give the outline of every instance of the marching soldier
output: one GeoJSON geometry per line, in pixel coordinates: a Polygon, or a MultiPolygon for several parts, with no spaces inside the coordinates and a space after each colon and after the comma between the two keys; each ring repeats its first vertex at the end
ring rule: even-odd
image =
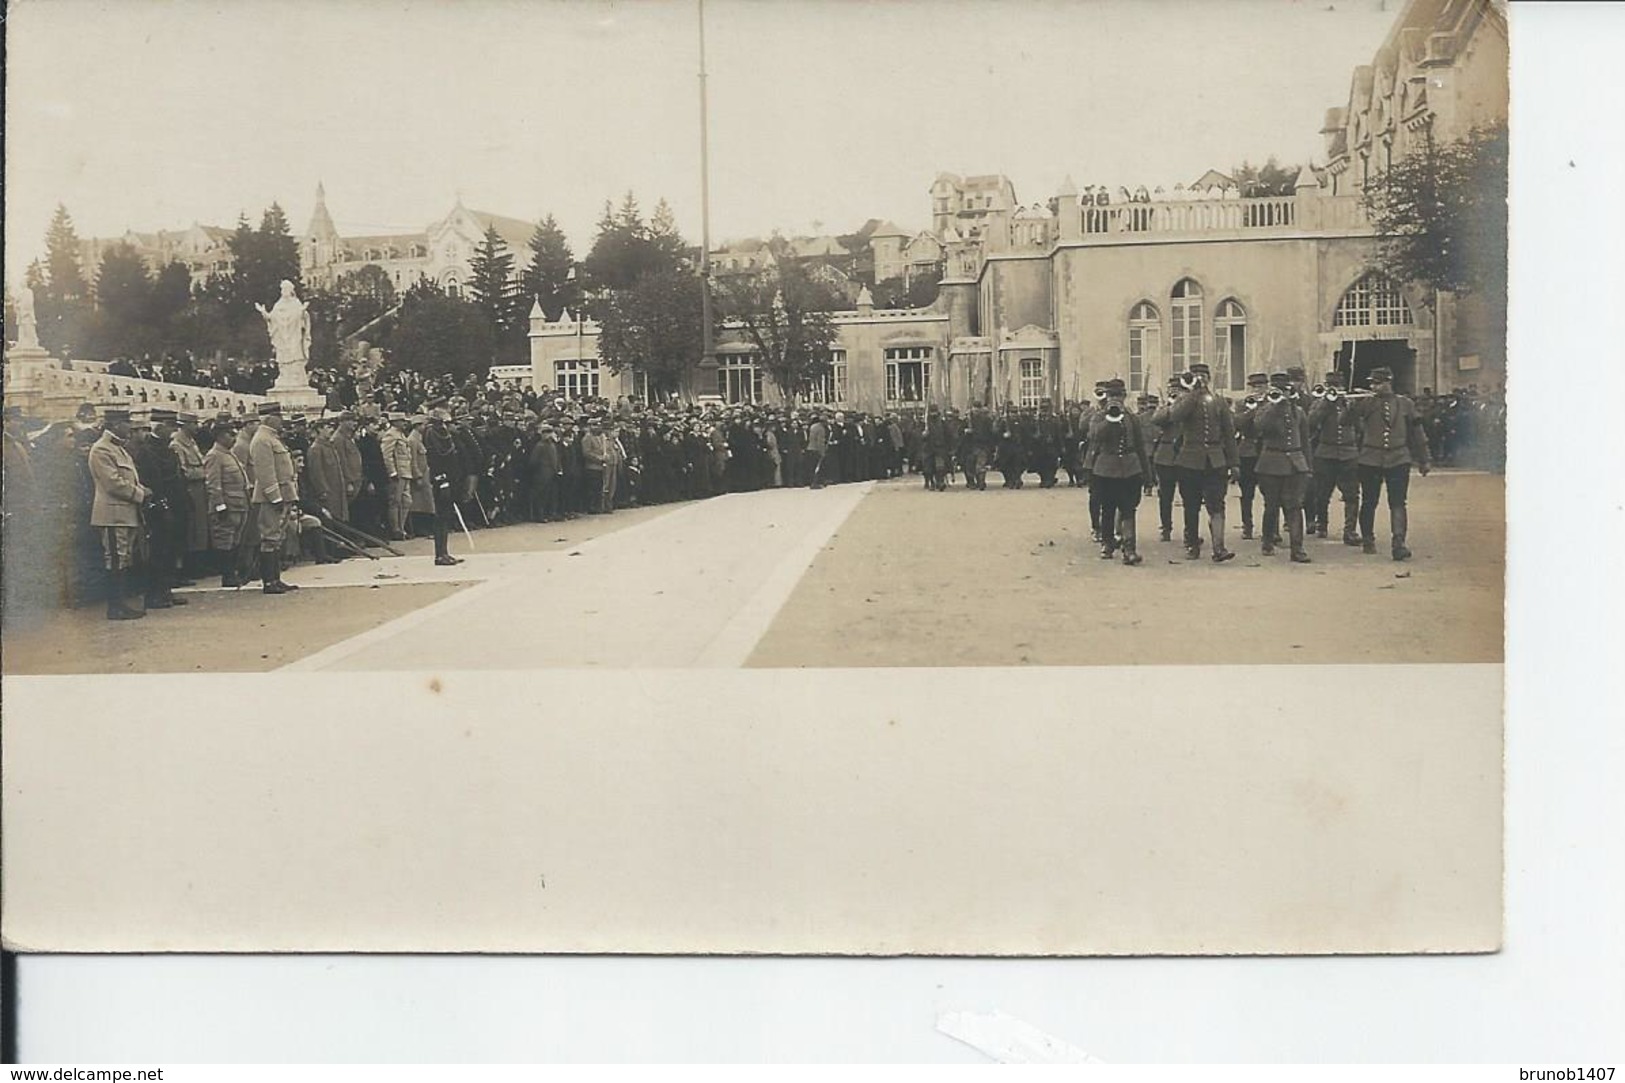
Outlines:
{"type": "Polygon", "coordinates": [[[89,450],[89,470],[94,483],[94,498],[90,521],[101,537],[109,580],[106,616],[107,620],[129,620],[144,617],[145,612],[125,606],[126,578],[133,556],[137,534],[141,527],[141,509],[152,494],[142,483],[134,460],[127,448],[131,438],[130,412],[120,406],[104,409],[102,433],[89,450]]]}
{"type": "MultiPolygon", "coordinates": [[[[1083,439],[1077,453],[1086,461],[1090,452],[1087,446],[1088,436],[1106,404],[1108,381],[1100,380],[1095,382],[1093,390],[1093,404],[1084,404],[1080,411],[1080,422],[1083,439]]],[[[1100,498],[1091,486],[1089,492],[1089,512],[1092,537],[1097,541],[1103,541],[1106,524],[1102,522],[1100,498]]]]}
{"type": "MultiPolygon", "coordinates": [[[[1247,394],[1240,404],[1241,412],[1238,416],[1239,464],[1238,482],[1243,540],[1251,540],[1254,536],[1254,508],[1257,485],[1257,466],[1260,455],[1258,438],[1242,435],[1240,422],[1251,415],[1263,401],[1269,386],[1269,375],[1256,371],[1247,376],[1247,394]]],[[[1272,525],[1266,519],[1266,528],[1272,525]]]]}
{"type": "Polygon", "coordinates": [[[1341,494],[1343,505],[1343,543],[1350,546],[1360,544],[1358,532],[1359,487],[1357,461],[1359,454],[1359,434],[1340,372],[1327,373],[1323,393],[1316,397],[1309,411],[1310,434],[1314,449],[1313,465],[1314,493],[1311,510],[1314,533],[1321,538],[1327,537],[1330,499],[1334,489],[1341,494]]]}
{"type": "MultiPolygon", "coordinates": [[[[1156,478],[1159,516],[1160,540],[1164,542],[1171,541],[1173,507],[1178,485],[1178,468],[1176,464],[1178,448],[1177,429],[1168,421],[1161,405],[1154,405],[1148,420],[1153,433],[1152,463],[1156,478]]],[[[1184,390],[1177,376],[1170,377],[1167,383],[1167,405],[1171,406],[1184,390]]]]}
{"type": "Polygon", "coordinates": [[[1136,510],[1141,498],[1143,480],[1151,471],[1139,418],[1124,408],[1126,390],[1121,380],[1113,380],[1107,386],[1106,406],[1096,414],[1089,430],[1083,471],[1092,495],[1098,494],[1101,519],[1102,543],[1101,558],[1110,559],[1120,544],[1124,565],[1139,565],[1143,559],[1137,552],[1136,510]]]}
{"type": "Polygon", "coordinates": [[[950,437],[945,420],[940,410],[933,405],[928,405],[925,419],[922,446],[922,463],[927,490],[946,491],[946,475],[951,454],[950,437]]]}
{"type": "Polygon", "coordinates": [[[1203,506],[1207,508],[1213,562],[1220,563],[1233,559],[1236,554],[1225,546],[1225,490],[1237,470],[1238,456],[1233,419],[1227,404],[1209,389],[1210,369],[1205,363],[1194,363],[1180,379],[1184,394],[1157,413],[1159,423],[1173,425],[1181,446],[1175,460],[1179,471],[1179,492],[1183,504],[1185,548],[1189,559],[1199,559],[1201,548],[1199,517],[1203,506]]]}
{"type": "Polygon", "coordinates": [[[1308,418],[1292,399],[1290,375],[1283,372],[1270,375],[1271,388],[1264,400],[1241,425],[1244,438],[1255,434],[1260,447],[1257,471],[1258,484],[1264,495],[1266,530],[1261,553],[1273,556],[1276,540],[1268,533],[1281,515],[1285,516],[1293,563],[1310,563],[1304,547],[1303,505],[1309,479],[1308,418]]]}
{"type": "Polygon", "coordinates": [[[1360,527],[1362,550],[1368,555],[1376,552],[1374,533],[1377,502],[1386,486],[1392,537],[1392,558],[1397,561],[1408,560],[1412,554],[1407,547],[1408,513],[1406,503],[1412,463],[1423,477],[1430,471],[1429,450],[1425,433],[1412,399],[1394,392],[1392,369],[1382,365],[1369,372],[1373,395],[1353,399],[1350,408],[1361,428],[1361,442],[1357,468],[1361,486],[1360,527]]]}

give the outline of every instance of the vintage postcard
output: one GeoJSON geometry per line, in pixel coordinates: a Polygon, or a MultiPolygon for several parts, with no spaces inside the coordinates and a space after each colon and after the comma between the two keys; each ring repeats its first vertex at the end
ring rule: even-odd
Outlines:
{"type": "Polygon", "coordinates": [[[9,948],[48,951],[463,951],[1045,955],[1496,951],[1500,944],[1507,340],[1508,20],[1495,0],[879,2],[732,0],[236,4],[22,0],[8,10],[5,298],[4,937],[9,948]]]}

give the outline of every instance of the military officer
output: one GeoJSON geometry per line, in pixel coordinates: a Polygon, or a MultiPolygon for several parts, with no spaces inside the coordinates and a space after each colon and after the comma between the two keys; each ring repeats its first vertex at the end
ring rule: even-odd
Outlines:
{"type": "Polygon", "coordinates": [[[1121,380],[1108,383],[1105,406],[1095,414],[1088,434],[1083,472],[1092,493],[1099,496],[1102,539],[1101,558],[1110,559],[1120,544],[1123,564],[1137,566],[1143,559],[1137,551],[1136,509],[1140,501],[1144,478],[1150,475],[1151,469],[1139,418],[1125,408],[1126,390],[1121,380]]]}
{"type": "Polygon", "coordinates": [[[289,517],[295,505],[297,494],[292,456],[281,439],[282,417],[280,403],[261,403],[258,409],[260,423],[250,445],[253,484],[251,502],[258,528],[259,562],[262,591],[267,594],[283,594],[299,588],[281,581],[282,551],[287,535],[289,517]]]}
{"type": "Polygon", "coordinates": [[[132,455],[143,484],[152,494],[142,511],[148,545],[147,576],[145,606],[149,610],[188,604],[186,599],[175,597],[177,550],[177,525],[187,498],[186,487],[179,459],[170,444],[176,412],[167,408],[150,408],[144,416],[137,415],[131,421],[140,434],[133,442],[132,455]]]}
{"type": "Polygon", "coordinates": [[[1386,486],[1392,538],[1391,557],[1398,562],[1409,559],[1412,554],[1406,543],[1408,531],[1407,493],[1412,464],[1423,477],[1430,471],[1429,448],[1421,420],[1411,399],[1394,391],[1392,369],[1380,365],[1369,372],[1373,396],[1353,399],[1349,407],[1361,429],[1361,440],[1357,466],[1361,489],[1359,520],[1363,553],[1376,553],[1374,533],[1377,502],[1386,486]]]}
{"type": "Polygon", "coordinates": [[[1184,542],[1188,558],[1199,559],[1201,550],[1199,515],[1204,506],[1207,510],[1213,562],[1220,563],[1233,559],[1236,554],[1225,546],[1225,492],[1238,467],[1238,453],[1233,418],[1227,403],[1213,392],[1209,385],[1211,369],[1204,363],[1194,363],[1180,380],[1185,393],[1156,414],[1159,423],[1173,425],[1181,445],[1176,460],[1184,518],[1184,542]]]}
{"type": "Polygon", "coordinates": [[[205,486],[208,501],[210,538],[220,567],[222,587],[235,588],[244,585],[236,562],[249,509],[250,486],[247,472],[233,453],[235,434],[230,423],[217,421],[213,431],[215,444],[204,457],[205,486]]]}
{"type": "Polygon", "coordinates": [[[125,606],[126,578],[133,556],[137,534],[141,527],[141,509],[152,494],[142,483],[134,460],[127,447],[132,438],[130,413],[125,408],[109,406],[102,413],[102,432],[89,451],[89,469],[94,485],[94,497],[90,522],[101,538],[109,580],[106,616],[107,620],[127,620],[145,617],[145,612],[125,606]]]}
{"type": "Polygon", "coordinates": [[[428,473],[433,492],[435,564],[439,566],[451,566],[463,562],[449,553],[448,540],[451,522],[455,514],[455,496],[454,485],[460,466],[458,447],[448,427],[450,411],[443,407],[433,408],[423,439],[426,452],[428,473]]]}
{"type": "MultiPolygon", "coordinates": [[[[1177,430],[1162,411],[1164,404],[1158,404],[1150,411],[1149,424],[1153,431],[1152,463],[1156,476],[1160,533],[1160,540],[1166,542],[1171,540],[1173,508],[1178,484],[1178,469],[1176,465],[1178,447],[1177,430]]],[[[1171,405],[1184,391],[1178,377],[1170,377],[1167,383],[1167,405],[1171,405]]]]}

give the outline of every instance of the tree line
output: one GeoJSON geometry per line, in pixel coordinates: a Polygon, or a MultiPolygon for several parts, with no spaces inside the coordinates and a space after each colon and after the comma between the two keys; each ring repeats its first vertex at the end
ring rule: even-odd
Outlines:
{"type": "MultiPolygon", "coordinates": [[[[34,292],[40,342],[55,356],[98,360],[187,357],[202,365],[215,360],[264,361],[272,354],[256,305],[274,302],[282,279],[293,281],[312,312],[312,366],[338,366],[357,340],[382,349],[391,365],[429,375],[483,376],[492,363],[524,363],[529,357],[529,317],[535,304],[551,322],[569,315],[599,324],[599,358],[612,373],[635,370],[646,375],[651,395],[679,391],[701,357],[705,336],[699,251],[682,237],[670,206],[662,199],[647,219],[631,191],[616,204],[606,200],[588,256],[578,261],[552,214],[537,222],[518,273],[515,254],[493,227],[488,229],[470,262],[466,292],[454,294],[425,279],[399,291],[386,269],[370,263],[328,282],[304,282],[298,243],[279,204],[266,208],[256,229],[243,215],[226,242],[231,268],[194,283],[191,270],[179,260],[154,269],[133,245],[121,241],[103,253],[92,277],[83,265],[81,244],[67,208],[59,204],[45,237],[46,255],[30,264],[25,280],[34,292]]],[[[846,304],[839,292],[777,237],[769,243],[776,264],[764,273],[722,277],[713,282],[713,337],[729,327],[755,347],[758,362],[781,387],[800,393],[827,372],[835,331],[830,313],[846,304]]]]}

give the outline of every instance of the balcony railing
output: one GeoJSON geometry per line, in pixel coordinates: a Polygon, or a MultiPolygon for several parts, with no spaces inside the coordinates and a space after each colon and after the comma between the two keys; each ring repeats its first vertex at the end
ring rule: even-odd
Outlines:
{"type": "Polygon", "coordinates": [[[1237,234],[1331,230],[1361,230],[1370,228],[1357,196],[1274,197],[1091,205],[1080,209],[1081,233],[1085,241],[1142,236],[1162,238],[1174,235],[1237,234]]]}

